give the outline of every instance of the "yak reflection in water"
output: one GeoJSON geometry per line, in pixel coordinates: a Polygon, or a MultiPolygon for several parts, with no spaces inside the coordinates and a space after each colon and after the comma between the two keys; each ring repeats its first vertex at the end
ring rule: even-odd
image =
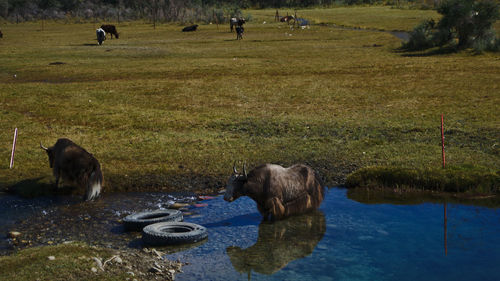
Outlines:
{"type": "Polygon", "coordinates": [[[326,221],[323,212],[317,211],[299,216],[294,216],[287,219],[273,222],[262,222],[259,226],[258,238],[256,243],[248,248],[242,249],[236,246],[230,246],[226,250],[234,268],[241,273],[246,273],[250,274],[252,270],[259,273],[270,275],[285,267],[290,262],[307,256],[311,254],[318,243],[324,236],[326,229],[326,221]]]}

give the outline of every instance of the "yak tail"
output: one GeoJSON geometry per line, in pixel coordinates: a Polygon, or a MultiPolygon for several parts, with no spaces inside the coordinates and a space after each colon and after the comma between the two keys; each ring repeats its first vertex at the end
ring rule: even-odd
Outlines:
{"type": "Polygon", "coordinates": [[[87,188],[84,200],[88,201],[92,200],[98,197],[101,191],[101,190],[103,179],[102,173],[100,167],[98,166],[92,171],[87,184],[87,188]]]}

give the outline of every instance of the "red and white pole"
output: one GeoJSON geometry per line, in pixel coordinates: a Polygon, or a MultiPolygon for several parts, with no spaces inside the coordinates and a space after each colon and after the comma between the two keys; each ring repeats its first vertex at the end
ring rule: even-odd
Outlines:
{"type": "Polygon", "coordinates": [[[442,163],[444,169],[445,167],[445,152],[444,135],[444,116],[442,113],[441,118],[441,129],[442,147],[442,163]]]}
{"type": "Polygon", "coordinates": [[[14,164],[14,159],[16,144],[17,140],[18,130],[19,129],[15,128],[13,144],[12,149],[10,164],[10,169],[12,169],[14,164]]]}

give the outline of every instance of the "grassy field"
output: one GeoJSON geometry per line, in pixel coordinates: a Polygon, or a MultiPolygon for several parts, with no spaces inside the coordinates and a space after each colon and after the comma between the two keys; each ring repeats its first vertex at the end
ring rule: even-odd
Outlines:
{"type": "MultiPolygon", "coordinates": [[[[297,17],[307,19],[313,24],[332,24],[349,27],[369,29],[388,30],[386,31],[399,30],[410,31],[423,20],[433,18],[437,21],[441,16],[434,10],[411,10],[395,9],[388,6],[367,6],[365,7],[342,7],[326,9],[319,8],[313,9],[297,10],[297,17]]],[[[265,9],[263,10],[255,10],[249,11],[253,18],[260,21],[267,21],[274,18],[276,9],[265,9]]],[[[295,15],[295,10],[291,9],[278,10],[281,16],[288,14],[295,15]]]]}
{"type": "MultiPolygon", "coordinates": [[[[389,33],[338,29],[322,25],[312,25],[310,29],[291,30],[287,25],[273,22],[274,10],[246,11],[255,19],[246,25],[244,40],[237,41],[227,25],[201,25],[195,33],[181,33],[181,25],[161,25],[154,29],[151,24],[138,22],[117,24],[121,39],[106,40],[102,46],[96,45],[94,24],[71,24],[46,22],[42,32],[40,23],[7,24],[1,26],[4,36],[0,41],[0,188],[24,183],[44,185],[53,181],[47,157],[38,144],[53,145],[59,137],[68,137],[95,155],[102,164],[107,191],[120,190],[213,190],[223,186],[236,159],[250,167],[266,162],[288,165],[299,162],[306,163],[317,169],[329,186],[343,183],[347,174],[359,168],[374,165],[426,168],[441,166],[440,115],[445,114],[447,165],[472,165],[496,172],[500,164],[499,144],[500,134],[500,54],[486,53],[478,56],[468,52],[434,55],[398,52],[401,42],[389,33]],[[19,135],[14,168],[8,169],[13,133],[17,126],[19,135]]],[[[421,20],[437,15],[432,11],[402,10],[380,7],[298,11],[298,15],[316,22],[389,30],[408,30],[421,20]]]]}

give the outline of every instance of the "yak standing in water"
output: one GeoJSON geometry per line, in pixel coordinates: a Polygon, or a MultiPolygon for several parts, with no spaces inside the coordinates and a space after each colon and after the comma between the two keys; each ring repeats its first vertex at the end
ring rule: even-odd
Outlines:
{"type": "Polygon", "coordinates": [[[299,214],[316,209],[320,206],[325,194],[325,190],[314,170],[306,165],[297,164],[287,168],[278,165],[270,164],[264,164],[247,173],[244,165],[242,174],[238,173],[233,165],[233,172],[228,181],[226,191],[223,197],[225,201],[231,202],[242,196],[247,196],[254,200],[257,204],[257,208],[262,215],[264,220],[269,220],[281,219],[294,214],[299,214]]]}
{"type": "Polygon", "coordinates": [[[64,181],[77,185],[80,188],[85,190],[84,200],[88,201],[96,198],[100,194],[103,178],[99,162],[94,156],[81,147],[74,143],[70,139],[62,138],[57,140],[56,144],[50,148],[44,147],[40,142],[40,147],[46,151],[48,155],[50,167],[53,168],[53,173],[56,179],[55,187],[58,187],[61,176],[64,181]]]}

